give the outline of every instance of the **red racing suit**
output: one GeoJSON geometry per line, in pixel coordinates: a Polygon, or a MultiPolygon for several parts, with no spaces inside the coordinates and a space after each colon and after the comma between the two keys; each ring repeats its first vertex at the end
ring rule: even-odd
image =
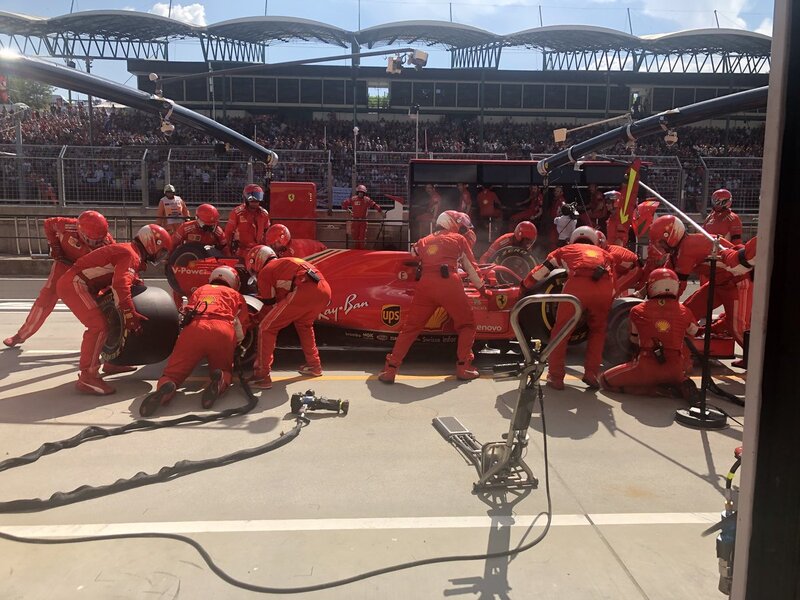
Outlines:
{"type": "Polygon", "coordinates": [[[304,258],[327,249],[325,245],[317,240],[305,238],[292,238],[287,247],[279,251],[275,249],[277,256],[281,258],[286,257],[291,257],[304,258]]]}
{"type": "Polygon", "coordinates": [[[621,221],[619,213],[619,209],[615,207],[611,212],[606,222],[606,234],[609,245],[616,245],[623,246],[627,245],[629,237],[629,232],[633,221],[630,218],[624,225],[621,221]]]}
{"type": "Polygon", "coordinates": [[[689,352],[684,342],[684,338],[687,334],[692,336],[697,333],[698,327],[691,312],[675,298],[654,298],[635,306],[630,310],[631,341],[639,346],[638,356],[631,361],[612,368],[604,372],[601,378],[601,386],[606,390],[642,395],[658,395],[658,385],[680,385],[687,377],[686,366],[689,352]],[[658,360],[657,355],[663,355],[663,363],[658,360]]]}
{"type": "Polygon", "coordinates": [[[212,246],[223,252],[226,257],[230,255],[227,238],[223,229],[219,226],[215,226],[213,231],[204,231],[195,220],[185,222],[180,225],[172,236],[172,245],[173,251],[179,246],[185,243],[200,243],[206,246],[212,246]]]}
{"type": "Polygon", "coordinates": [[[493,242],[480,258],[480,263],[488,263],[493,255],[498,251],[506,247],[513,246],[519,247],[530,251],[530,248],[516,241],[514,237],[514,233],[510,232],[502,235],[493,242]]]}
{"type": "Polygon", "coordinates": [[[313,323],[330,302],[331,292],[329,284],[313,265],[299,258],[279,258],[268,261],[258,274],[258,296],[268,302],[272,300],[276,303],[263,318],[259,326],[257,363],[254,370],[258,377],[270,374],[277,335],[280,330],[293,323],[298,334],[307,366],[320,368],[320,359],[314,336],[313,323]]]}
{"type": "Polygon", "coordinates": [[[251,248],[256,245],[265,244],[266,232],[270,225],[269,213],[263,208],[259,206],[257,210],[250,210],[246,204],[241,204],[233,209],[229,215],[225,230],[225,236],[236,256],[244,259],[251,248]]]}
{"type": "Polygon", "coordinates": [[[460,265],[478,290],[483,288],[483,282],[477,273],[475,259],[468,242],[461,234],[440,230],[417,241],[413,248],[420,261],[420,278],[415,288],[407,317],[401,324],[401,328],[391,352],[387,357],[387,362],[395,367],[399,367],[414,342],[436,310],[441,307],[447,312],[458,335],[457,346],[457,356],[460,363],[468,364],[473,360],[472,348],[476,333],[476,325],[472,307],[466,294],[458,269],[460,265]]]}
{"type": "Polygon", "coordinates": [[[64,302],[87,328],[83,335],[79,364],[80,370],[95,377],[99,377],[100,354],[106,339],[108,330],[107,321],[98,305],[97,298],[98,293],[110,285],[116,306],[124,313],[135,311],[130,288],[138,278],[138,273],[146,268],[146,263],[142,259],[138,250],[133,243],[116,243],[98,249],[80,258],[76,262],[59,281],[57,288],[59,294],[64,302]]]}
{"type": "Polygon", "coordinates": [[[742,237],[742,223],[740,217],[729,209],[721,211],[711,211],[703,224],[703,228],[709,233],[713,235],[717,235],[735,244],[740,244],[742,237]]]}
{"type": "Polygon", "coordinates": [[[615,245],[610,245],[605,249],[613,257],[613,265],[615,284],[615,296],[619,296],[631,288],[638,289],[641,283],[641,279],[643,271],[641,263],[637,255],[633,252],[621,246],[615,245]]]}
{"type": "MultiPolygon", "coordinates": [[[[34,303],[25,321],[15,336],[20,343],[29,338],[37,332],[52,312],[58,300],[57,284],[59,280],[69,269],[71,264],[94,249],[84,243],[77,231],[77,219],[68,217],[52,217],[44,220],[44,231],[51,249],[50,253],[53,260],[49,276],[34,303]]],[[[113,237],[108,234],[102,244],[106,245],[114,243],[113,237]]]]}
{"type": "Polygon", "coordinates": [[[502,204],[497,194],[492,190],[484,187],[477,195],[478,212],[481,219],[498,218],[502,216],[502,204]]]}
{"type": "MultiPolygon", "coordinates": [[[[589,331],[584,365],[585,377],[597,378],[601,363],[607,325],[607,319],[614,296],[613,259],[609,253],[598,247],[588,244],[576,243],[558,248],[549,254],[544,262],[531,271],[522,283],[522,287],[530,289],[539,281],[545,278],[552,270],[562,268],[567,270],[568,276],[562,293],[575,295],[581,302],[589,331]]],[[[549,379],[563,382],[568,339],[564,339],[551,353],[548,362],[549,379]]],[[[559,303],[556,319],[551,331],[552,340],[574,314],[573,306],[566,303],[559,303]]]]}
{"type": "Polygon", "coordinates": [[[368,196],[361,197],[355,195],[343,201],[342,205],[342,209],[350,212],[352,219],[350,226],[350,233],[355,243],[355,248],[359,249],[363,249],[367,230],[367,224],[366,219],[368,212],[371,208],[382,214],[382,208],[368,196]]]}
{"type": "Polygon", "coordinates": [[[524,220],[535,221],[541,216],[544,199],[541,191],[530,193],[527,206],[519,212],[513,214],[510,219],[512,224],[516,224],[524,220]]]}
{"type": "Polygon", "coordinates": [[[198,309],[198,313],[187,326],[182,329],[162,375],[158,382],[158,388],[169,380],[179,387],[203,358],[207,359],[209,372],[219,369],[223,374],[223,390],[231,384],[234,353],[237,344],[242,340],[249,323],[248,309],[243,297],[239,292],[224,285],[206,284],[196,289],[186,306],[198,309]]]}

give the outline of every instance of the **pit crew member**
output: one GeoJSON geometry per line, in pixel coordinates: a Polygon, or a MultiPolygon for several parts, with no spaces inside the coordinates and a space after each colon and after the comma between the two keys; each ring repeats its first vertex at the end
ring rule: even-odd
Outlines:
{"type": "Polygon", "coordinates": [[[157,223],[165,229],[172,235],[177,229],[189,216],[189,211],[187,206],[181,197],[176,195],[176,190],[173,185],[167,184],[163,191],[164,195],[159,201],[157,212],[157,223]]]}
{"type": "Polygon", "coordinates": [[[638,290],[643,273],[643,263],[635,253],[625,247],[616,245],[608,245],[605,234],[601,231],[597,230],[597,234],[599,242],[599,246],[605,250],[612,256],[614,263],[615,296],[619,296],[624,294],[631,289],[638,290]]]}
{"type": "Polygon", "coordinates": [[[511,246],[522,248],[527,252],[531,251],[535,243],[537,236],[537,230],[535,225],[529,221],[522,221],[518,223],[513,232],[504,234],[494,241],[480,258],[480,263],[488,263],[495,253],[503,248],[511,246]]]}
{"type": "Polygon", "coordinates": [[[511,216],[510,220],[512,224],[519,223],[523,221],[536,221],[541,217],[543,204],[544,200],[543,195],[538,185],[531,185],[529,189],[529,195],[524,208],[511,216]]]}
{"type": "Polygon", "coordinates": [[[342,209],[348,211],[352,219],[349,224],[350,228],[350,234],[353,238],[356,249],[364,249],[367,230],[367,219],[368,212],[371,208],[376,210],[379,214],[383,214],[382,208],[367,195],[367,188],[362,184],[357,186],[356,190],[356,194],[342,202],[342,209]]]}
{"type": "MultiPolygon", "coordinates": [[[[115,304],[122,316],[124,328],[130,332],[136,332],[141,328],[144,317],[137,312],[132,299],[131,288],[139,273],[146,269],[146,262],[158,263],[165,259],[171,248],[171,237],[160,225],[151,224],[141,227],[131,243],[115,243],[100,248],[78,259],[59,281],[57,288],[58,294],[79,320],[87,327],[82,340],[79,362],[80,371],[76,385],[78,391],[89,394],[106,395],[114,393],[115,389],[99,378],[100,354],[107,336],[108,328],[106,319],[98,304],[97,295],[110,285],[115,304]]],[[[103,372],[109,374],[131,371],[135,368],[104,364],[103,372]]]]}
{"type": "Polygon", "coordinates": [[[212,204],[202,204],[195,210],[195,220],[187,221],[179,226],[172,236],[172,244],[173,250],[185,243],[200,243],[206,246],[212,246],[219,250],[226,256],[230,255],[226,236],[224,231],[219,225],[219,212],[212,204]]]}
{"type": "Polygon", "coordinates": [[[627,246],[629,237],[629,233],[631,226],[631,219],[626,223],[622,223],[620,215],[620,211],[622,207],[623,197],[621,192],[614,190],[605,193],[606,203],[609,213],[606,223],[606,235],[609,245],[627,246]]]}
{"type": "Polygon", "coordinates": [[[312,323],[330,302],[331,290],[323,275],[314,269],[313,265],[299,258],[278,258],[270,246],[258,246],[252,248],[246,259],[246,266],[251,274],[258,279],[258,295],[267,305],[258,327],[258,352],[252,380],[255,388],[268,389],[272,387],[271,370],[277,335],[281,329],[293,323],[298,334],[306,362],[298,369],[301,375],[316,377],[323,375],[312,323]]]}
{"type": "Polygon", "coordinates": [[[703,228],[709,233],[713,235],[717,235],[731,242],[735,245],[742,243],[742,222],[738,215],[731,210],[732,202],[732,195],[729,190],[722,188],[713,192],[711,198],[711,203],[712,209],[703,224],[703,228]]]}
{"type": "Polygon", "coordinates": [[[106,218],[98,212],[89,210],[82,213],[77,218],[63,217],[52,217],[44,220],[44,231],[50,247],[50,255],[53,260],[49,276],[34,303],[25,321],[16,334],[7,338],[3,342],[8,348],[22,343],[38,331],[53,310],[58,300],[57,283],[77,259],[102,246],[114,243],[114,239],[108,233],[108,224],[106,218]]]}
{"type": "Polygon", "coordinates": [[[633,360],[605,371],[600,378],[601,387],[605,390],[640,395],[663,395],[664,391],[676,389],[686,400],[692,400],[698,390],[686,371],[688,350],[684,340],[685,335],[694,336],[699,330],[693,314],[678,301],[679,279],[672,269],[658,268],[649,275],[647,285],[647,300],[633,307],[630,312],[631,342],[639,348],[638,354],[633,360]]]}
{"type": "Polygon", "coordinates": [[[327,249],[326,246],[317,240],[305,238],[292,238],[290,231],[284,224],[274,224],[267,230],[266,239],[266,244],[273,249],[279,258],[288,257],[293,257],[304,258],[327,249]]]}
{"type": "Polygon", "coordinates": [[[264,199],[264,191],[258,184],[247,184],[243,190],[243,203],[232,210],[229,215],[225,230],[225,236],[231,248],[231,252],[242,259],[245,259],[250,249],[265,242],[266,232],[270,225],[269,213],[261,205],[264,199]]]}
{"type": "MultiPolygon", "coordinates": [[[[520,291],[523,296],[540,281],[549,275],[551,271],[562,268],[567,270],[567,278],[562,293],[575,295],[580,301],[587,319],[588,334],[583,381],[591,388],[599,388],[598,376],[601,363],[607,325],[607,318],[614,297],[613,258],[604,250],[598,246],[599,241],[595,230],[587,226],[581,226],[574,230],[569,244],[551,252],[543,263],[532,270],[522,282],[520,291]]],[[[549,357],[547,385],[556,390],[564,390],[565,362],[568,340],[564,339],[552,352],[549,357]]],[[[555,324],[551,332],[551,339],[557,335],[574,313],[573,307],[566,303],[559,303],[555,324]]]]}
{"type": "Polygon", "coordinates": [[[199,287],[190,298],[185,315],[191,319],[182,329],[164,370],[158,381],[156,390],[147,395],[140,406],[140,416],[145,417],[152,416],[159,406],[167,404],[174,396],[177,389],[186,379],[201,360],[207,359],[210,382],[204,390],[201,401],[203,408],[210,409],[219,397],[223,395],[231,383],[235,348],[243,339],[249,320],[247,305],[239,289],[240,281],[236,270],[229,266],[219,266],[211,272],[208,284],[199,287]]]}
{"type": "Polygon", "coordinates": [[[412,345],[438,307],[444,308],[452,320],[458,334],[456,376],[463,380],[471,380],[480,376],[472,364],[473,357],[472,348],[476,334],[476,325],[472,307],[467,296],[457,267],[462,267],[475,287],[483,291],[484,282],[477,273],[475,259],[469,243],[465,236],[472,227],[468,216],[457,211],[448,210],[443,212],[437,219],[435,232],[417,241],[413,247],[413,252],[419,257],[418,280],[406,320],[401,323],[401,328],[391,353],[387,355],[383,370],[379,375],[379,380],[385,383],[394,383],[399,368],[412,345]]]}

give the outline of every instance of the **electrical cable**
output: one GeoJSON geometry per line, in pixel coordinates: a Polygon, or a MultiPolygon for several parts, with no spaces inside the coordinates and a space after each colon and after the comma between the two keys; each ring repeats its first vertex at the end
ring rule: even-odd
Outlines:
{"type": "Polygon", "coordinates": [[[72,538],[49,539],[22,537],[0,532],[0,539],[27,544],[55,545],[126,539],[168,539],[181,542],[193,547],[215,575],[232,586],[257,593],[290,594],[327,590],[381,575],[423,566],[451,562],[462,562],[512,557],[533,548],[545,538],[552,524],[552,503],[549,476],[549,463],[544,402],[541,385],[537,384],[541,412],[545,487],[547,507],[543,514],[548,518],[543,530],[533,541],[509,550],[480,554],[439,556],[391,565],[337,580],[311,585],[287,588],[257,585],[234,578],[217,565],[211,556],[200,543],[189,537],[177,534],[163,533],[140,533],[91,536],[72,538]]]}

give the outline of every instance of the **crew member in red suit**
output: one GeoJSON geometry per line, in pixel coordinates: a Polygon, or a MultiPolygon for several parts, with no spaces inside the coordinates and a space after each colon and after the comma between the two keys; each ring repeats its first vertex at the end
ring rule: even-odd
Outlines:
{"type": "Polygon", "coordinates": [[[367,230],[367,219],[368,212],[371,208],[376,210],[379,214],[383,214],[382,208],[367,195],[367,188],[363,185],[358,185],[356,189],[356,194],[345,200],[342,204],[342,209],[348,211],[352,219],[350,223],[351,237],[353,238],[356,249],[364,249],[367,230]]]}
{"type": "Polygon", "coordinates": [[[293,257],[304,258],[327,249],[325,245],[316,240],[304,238],[292,238],[290,231],[285,225],[279,224],[272,224],[267,232],[266,239],[266,244],[273,249],[279,258],[288,257],[293,257]]]}
{"type": "Polygon", "coordinates": [[[220,266],[213,270],[206,285],[201,286],[193,293],[187,306],[192,316],[188,324],[183,327],[154,392],[147,395],[141,404],[139,412],[142,417],[149,417],[162,405],[166,405],[174,396],[177,389],[186,379],[201,360],[207,359],[210,381],[202,395],[202,408],[210,409],[231,383],[235,347],[242,341],[249,320],[247,306],[242,295],[239,291],[240,279],[235,269],[229,266],[220,266]]]}
{"type": "Polygon", "coordinates": [[[717,235],[731,242],[735,245],[741,243],[742,239],[742,222],[738,215],[731,210],[732,202],[732,196],[729,190],[723,188],[717,190],[712,193],[711,200],[712,210],[707,217],[702,227],[709,233],[713,235],[717,235]]]}
{"type": "Polygon", "coordinates": [[[606,230],[606,222],[609,215],[609,211],[603,193],[598,190],[596,184],[589,184],[587,191],[589,198],[587,215],[591,222],[592,227],[602,232],[606,230]]]}
{"type": "Polygon", "coordinates": [[[448,210],[438,216],[435,232],[417,241],[412,250],[419,257],[420,265],[419,270],[420,274],[405,321],[401,323],[401,328],[391,353],[387,355],[385,366],[378,379],[385,383],[394,383],[397,372],[409,350],[429,319],[439,307],[445,308],[458,334],[456,376],[464,381],[476,378],[480,375],[472,364],[473,357],[472,348],[476,334],[476,325],[472,307],[467,296],[457,267],[462,267],[475,287],[482,291],[484,284],[477,272],[474,255],[465,236],[472,227],[469,217],[463,213],[448,210]]]}
{"type": "Polygon", "coordinates": [[[274,251],[268,246],[260,246],[252,249],[246,260],[246,265],[251,274],[257,277],[259,297],[269,306],[260,322],[258,332],[258,352],[252,380],[254,386],[261,389],[272,388],[271,371],[277,335],[281,329],[293,324],[298,334],[306,363],[299,368],[300,375],[317,377],[322,375],[321,363],[314,336],[313,323],[330,302],[331,292],[329,284],[313,265],[299,258],[277,258],[274,251]]]}
{"type": "MultiPolygon", "coordinates": [[[[580,301],[587,320],[588,334],[583,381],[591,388],[599,388],[598,378],[607,325],[607,318],[614,297],[613,258],[604,250],[598,246],[599,241],[595,229],[583,225],[574,230],[569,244],[551,252],[543,263],[532,270],[520,285],[522,296],[556,269],[566,269],[568,276],[562,293],[575,295],[580,301]]],[[[547,386],[557,390],[564,390],[565,363],[568,340],[564,339],[549,356],[547,386]]],[[[575,309],[567,303],[559,303],[555,324],[550,332],[553,339],[573,315],[575,309]]]]}
{"type": "Polygon", "coordinates": [[[605,192],[606,204],[609,210],[609,215],[606,222],[606,234],[609,245],[613,245],[626,246],[629,238],[629,231],[631,227],[631,220],[623,224],[620,217],[620,210],[622,206],[623,198],[622,194],[618,191],[605,192]]]}
{"type": "Polygon", "coordinates": [[[224,231],[219,225],[219,212],[212,204],[202,204],[196,209],[195,220],[183,222],[172,236],[172,244],[173,250],[185,243],[200,243],[206,246],[212,246],[223,252],[226,257],[230,255],[227,238],[224,231]]]}
{"type": "Polygon", "coordinates": [[[264,243],[267,230],[271,224],[269,214],[261,205],[264,198],[263,188],[255,184],[248,184],[243,191],[244,203],[231,210],[225,230],[226,238],[236,256],[244,259],[251,248],[264,243]]]}
{"type": "MultiPolygon", "coordinates": [[[[108,328],[106,319],[98,305],[97,294],[110,285],[115,304],[122,315],[124,328],[130,332],[138,332],[144,317],[136,312],[131,293],[131,288],[140,271],[145,270],[147,261],[157,264],[167,256],[171,248],[171,237],[160,225],[150,224],[141,228],[131,243],[117,243],[102,247],[78,259],[73,266],[59,281],[57,288],[58,294],[75,315],[87,328],[83,335],[79,363],[80,371],[76,387],[79,392],[97,395],[113,394],[116,390],[99,377],[100,353],[107,336],[108,328]]],[[[132,367],[121,367],[105,364],[104,373],[116,373],[136,370],[132,367]]]]}
{"type": "Polygon", "coordinates": [[[601,388],[611,391],[640,395],[663,395],[664,391],[676,388],[684,399],[692,400],[698,390],[686,371],[688,352],[684,339],[686,335],[694,336],[699,331],[692,312],[678,301],[679,281],[675,272],[669,269],[660,268],[654,270],[648,278],[647,291],[648,300],[633,307],[630,312],[631,342],[639,348],[638,354],[633,360],[605,371],[600,378],[601,388]]]}
{"type": "Polygon", "coordinates": [[[538,185],[531,185],[529,189],[529,194],[525,208],[511,216],[510,220],[513,225],[523,221],[535,221],[539,219],[542,213],[543,200],[543,195],[538,185]]]}
{"type": "Polygon", "coordinates": [[[58,300],[57,283],[77,259],[102,246],[114,243],[114,239],[108,234],[108,223],[103,215],[95,211],[84,211],[78,218],[60,217],[52,217],[44,220],[44,229],[50,248],[50,255],[53,260],[49,276],[34,303],[24,323],[13,336],[6,338],[3,342],[6,346],[11,347],[22,343],[36,333],[53,310],[58,300]]]}
{"type": "Polygon", "coordinates": [[[464,213],[468,215],[472,215],[472,196],[468,188],[467,184],[463,183],[458,183],[457,187],[459,194],[459,211],[464,213]]]}
{"type": "Polygon", "coordinates": [[[643,272],[643,266],[642,262],[636,254],[630,250],[624,247],[616,245],[607,245],[606,236],[601,231],[597,230],[597,234],[599,242],[599,246],[608,252],[612,257],[614,261],[615,296],[619,296],[624,294],[631,289],[638,290],[643,272]]]}
{"type": "Polygon", "coordinates": [[[477,195],[477,200],[479,216],[481,220],[486,221],[490,219],[497,219],[502,217],[502,204],[500,199],[490,185],[482,186],[477,195]]]}
{"type": "MultiPolygon", "coordinates": [[[[697,273],[702,277],[708,277],[709,273],[708,259],[712,251],[713,243],[701,234],[687,234],[683,223],[674,215],[667,215],[655,219],[650,230],[650,244],[660,250],[671,254],[671,260],[680,282],[679,297],[685,290],[690,273],[697,273]]],[[[736,277],[721,259],[717,263],[715,283],[715,306],[723,305],[726,315],[738,315],[740,310],[739,299],[740,295],[739,284],[745,286],[749,285],[749,281],[736,277]]],[[[696,319],[704,318],[707,310],[708,284],[704,284],[685,301],[685,306],[691,310],[696,319]]],[[[728,319],[726,326],[739,344],[744,345],[743,332],[740,319],[728,319]]],[[[723,249],[731,247],[730,243],[721,239],[723,249]]]]}
{"type": "Polygon", "coordinates": [[[531,251],[535,243],[537,236],[537,230],[535,225],[529,221],[520,221],[513,232],[504,234],[494,241],[480,258],[480,263],[489,263],[494,254],[503,248],[510,246],[522,248],[527,252],[531,251]]]}

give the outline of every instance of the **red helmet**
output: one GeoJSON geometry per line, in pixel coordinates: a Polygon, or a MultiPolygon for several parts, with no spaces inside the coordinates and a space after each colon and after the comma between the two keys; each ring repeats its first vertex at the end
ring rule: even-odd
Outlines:
{"type": "Polygon", "coordinates": [[[653,269],[648,278],[647,287],[647,292],[648,298],[654,298],[665,297],[678,298],[680,282],[678,276],[672,269],[664,268],[653,269]]]}
{"type": "Polygon", "coordinates": [[[287,248],[291,240],[291,235],[289,230],[284,224],[274,224],[269,227],[266,233],[266,244],[272,248],[277,250],[281,250],[287,248]]]}
{"type": "Polygon", "coordinates": [[[589,226],[582,226],[576,228],[571,234],[569,242],[570,244],[579,243],[589,243],[596,246],[599,246],[599,239],[596,230],[589,226]]]}
{"type": "Polygon", "coordinates": [[[649,235],[650,244],[664,251],[668,251],[677,247],[685,234],[685,226],[682,221],[673,215],[667,215],[656,218],[653,222],[650,228],[649,235]]]}
{"type": "Polygon", "coordinates": [[[105,240],[108,234],[108,223],[105,217],[97,211],[90,210],[82,212],[78,217],[77,222],[77,230],[81,239],[89,246],[95,248],[101,246],[105,240]]]}
{"type": "Polygon", "coordinates": [[[732,195],[730,191],[724,188],[713,191],[711,198],[712,209],[719,211],[732,208],[732,195]]]}
{"type": "Polygon", "coordinates": [[[527,241],[528,245],[533,245],[537,238],[537,228],[531,221],[520,221],[514,229],[514,239],[519,242],[527,241]]]}
{"type": "Polygon", "coordinates": [[[596,232],[598,240],[598,246],[601,248],[606,249],[608,246],[607,239],[605,235],[602,231],[598,230],[596,230],[596,232]]]}
{"type": "Polygon", "coordinates": [[[253,275],[257,275],[266,263],[277,257],[274,251],[271,247],[264,245],[257,245],[252,248],[246,256],[245,265],[248,271],[253,275]]]}
{"type": "Polygon", "coordinates": [[[358,193],[362,192],[366,194],[367,193],[367,189],[365,185],[361,184],[362,185],[358,185],[356,189],[356,193],[358,193]]]}
{"type": "Polygon", "coordinates": [[[448,210],[441,213],[436,220],[437,227],[456,233],[465,233],[467,230],[472,229],[472,224],[469,216],[461,212],[453,210],[448,210]]]}
{"type": "Polygon", "coordinates": [[[243,194],[243,198],[246,203],[248,203],[252,200],[254,202],[256,201],[260,203],[264,197],[264,192],[261,186],[254,184],[249,184],[244,187],[243,194]]]}
{"type": "Polygon", "coordinates": [[[219,212],[212,204],[201,204],[196,210],[196,221],[201,228],[212,232],[219,222],[219,212]]]}
{"type": "Polygon", "coordinates": [[[219,282],[223,283],[233,290],[239,290],[240,284],[240,279],[236,270],[232,267],[224,265],[215,268],[211,273],[209,277],[209,283],[219,282]]]}
{"type": "Polygon", "coordinates": [[[159,225],[153,224],[142,226],[134,238],[141,246],[144,250],[145,254],[145,259],[153,263],[157,263],[164,259],[170,253],[172,246],[171,237],[167,231],[159,225]]]}

